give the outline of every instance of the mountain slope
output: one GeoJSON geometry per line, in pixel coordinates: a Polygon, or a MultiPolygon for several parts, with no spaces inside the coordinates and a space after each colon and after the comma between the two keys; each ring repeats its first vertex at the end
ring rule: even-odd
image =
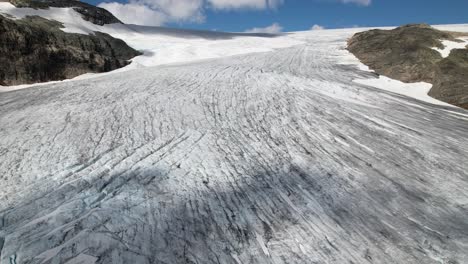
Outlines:
{"type": "MultiPolygon", "coordinates": [[[[20,19],[13,17],[18,8],[10,8],[8,3],[0,3],[4,7],[15,12],[0,14],[0,63],[9,67],[0,67],[0,85],[15,85],[69,79],[85,73],[94,72],[105,72],[117,69],[129,64],[129,60],[141,54],[121,40],[104,33],[98,32],[91,34],[84,34],[70,33],[62,31],[63,26],[60,22],[36,16],[25,16],[20,19]]],[[[106,18],[97,18],[92,21],[102,21],[106,18]]],[[[43,5],[50,2],[39,2],[43,5]]],[[[67,0],[59,3],[69,3],[67,0]]],[[[26,7],[26,14],[30,9],[26,7]]]]}
{"type": "Polygon", "coordinates": [[[83,19],[92,23],[102,26],[106,24],[123,23],[108,11],[102,8],[97,7],[80,1],[72,0],[9,0],[10,3],[19,8],[47,9],[52,8],[71,8],[82,16],[83,19]]]}
{"type": "Polygon", "coordinates": [[[468,48],[464,49],[456,49],[452,51],[448,57],[440,61],[436,77],[434,82],[434,86],[428,94],[443,101],[459,106],[468,110],[468,48]]]}
{"type": "Polygon", "coordinates": [[[357,33],[348,41],[348,49],[365,64],[377,73],[406,82],[428,82],[434,84],[429,94],[437,99],[461,107],[468,108],[468,75],[466,75],[468,62],[468,51],[465,47],[468,43],[468,34],[444,31],[438,30],[427,25],[416,24],[403,26],[392,30],[382,30],[378,29],[357,33]],[[461,46],[453,51],[444,51],[445,45],[461,46]],[[466,42],[458,37],[466,37],[466,42]],[[439,51],[446,53],[444,57],[439,51]]]}
{"type": "MultiPolygon", "coordinates": [[[[467,158],[468,116],[465,110],[434,105],[353,82],[354,79],[374,78],[374,74],[343,63],[348,56],[345,43],[355,30],[294,33],[280,38],[264,38],[258,42],[291,41],[294,46],[262,52],[112,73],[97,78],[30,88],[0,94],[0,189],[0,241],[4,241],[0,263],[78,263],[306,263],[463,263],[468,257],[467,158]]],[[[217,39],[211,43],[240,43],[217,39]]]]}
{"type": "Polygon", "coordinates": [[[85,35],[66,33],[60,30],[60,24],[56,22],[37,17],[29,17],[18,20],[8,19],[0,15],[0,63],[9,67],[0,67],[0,85],[14,85],[68,79],[89,72],[105,72],[120,68],[128,64],[130,59],[140,54],[120,40],[114,38],[107,34],[97,32],[93,35],[85,35]]]}

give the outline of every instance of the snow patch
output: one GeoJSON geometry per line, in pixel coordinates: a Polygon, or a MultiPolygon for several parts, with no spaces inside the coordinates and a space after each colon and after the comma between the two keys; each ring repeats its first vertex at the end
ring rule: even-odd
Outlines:
{"type": "Polygon", "coordinates": [[[418,100],[426,102],[433,104],[447,106],[454,106],[441,101],[436,99],[429,96],[428,93],[432,87],[432,84],[423,82],[413,83],[406,83],[383,76],[379,76],[379,78],[375,79],[358,79],[354,80],[354,82],[365,85],[370,86],[395,93],[418,99],[418,100]]]}
{"type": "Polygon", "coordinates": [[[447,40],[441,40],[441,41],[444,46],[443,50],[436,47],[433,48],[433,49],[439,52],[442,56],[444,58],[448,57],[453,49],[465,49],[468,44],[468,38],[459,38],[458,40],[462,41],[460,42],[453,41],[447,40]]]}
{"type": "Polygon", "coordinates": [[[451,24],[447,25],[433,25],[434,28],[441,30],[449,31],[462,32],[468,32],[468,24],[451,24]]]}

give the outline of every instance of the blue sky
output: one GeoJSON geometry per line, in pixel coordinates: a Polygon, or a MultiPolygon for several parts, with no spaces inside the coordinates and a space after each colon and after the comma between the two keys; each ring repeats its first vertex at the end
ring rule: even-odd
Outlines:
{"type": "Polygon", "coordinates": [[[103,2],[99,0],[84,0],[84,1],[107,8],[126,23],[166,26],[239,32],[248,30],[259,31],[287,31],[308,30],[314,25],[319,25],[326,28],[338,28],[358,26],[387,26],[421,22],[435,24],[468,23],[468,0],[327,0],[118,0],[114,2],[103,2]]]}

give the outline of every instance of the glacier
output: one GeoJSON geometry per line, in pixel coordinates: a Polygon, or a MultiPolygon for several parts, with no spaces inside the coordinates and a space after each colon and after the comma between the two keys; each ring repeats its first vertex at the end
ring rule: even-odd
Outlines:
{"type": "MultiPolygon", "coordinates": [[[[172,37],[180,49],[173,52],[174,57],[161,64],[149,57],[160,48],[165,52],[176,47],[153,41],[144,42],[144,34],[132,33],[137,43],[160,43],[139,59],[143,66],[70,81],[53,83],[0,93],[0,263],[356,263],[467,263],[468,252],[468,111],[454,107],[434,104],[354,81],[365,79],[376,80],[377,76],[359,66],[345,49],[347,39],[358,29],[299,32],[267,37],[235,35],[225,38],[196,35],[182,43],[186,35],[172,37]]],[[[151,34],[163,42],[168,36],[159,29],[151,34]]]]}

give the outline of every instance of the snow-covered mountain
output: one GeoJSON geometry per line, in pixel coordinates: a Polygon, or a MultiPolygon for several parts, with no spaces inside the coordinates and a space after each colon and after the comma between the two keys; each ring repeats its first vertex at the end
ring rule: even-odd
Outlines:
{"type": "Polygon", "coordinates": [[[45,9],[17,8],[9,3],[0,3],[0,55],[0,64],[5,66],[0,68],[0,85],[15,85],[62,80],[76,77],[85,73],[99,73],[111,71],[120,68],[129,64],[129,60],[141,54],[130,47],[123,41],[101,32],[94,32],[90,34],[75,34],[62,31],[63,24],[56,20],[40,17],[42,13],[52,16],[60,10],[63,14],[57,18],[70,18],[79,21],[88,20],[97,25],[102,25],[106,22],[121,23],[113,15],[106,11],[87,4],[70,0],[49,2],[38,2],[21,0],[22,4],[43,7],[48,4],[61,6],[71,4],[80,4],[80,7],[45,9]]]}
{"type": "MultiPolygon", "coordinates": [[[[0,93],[0,263],[464,263],[468,258],[468,111],[438,102],[427,96],[428,84],[406,84],[383,78],[379,79],[346,50],[346,40],[361,29],[330,30],[289,33],[277,36],[175,30],[114,24],[98,26],[74,16],[73,10],[26,10],[62,21],[66,30],[89,34],[97,29],[124,40],[132,47],[145,52],[125,68],[109,73],[0,93]],[[411,93],[414,98],[392,92],[411,93]]],[[[25,10],[8,10],[2,2],[2,11],[20,18],[25,10]]]]}

